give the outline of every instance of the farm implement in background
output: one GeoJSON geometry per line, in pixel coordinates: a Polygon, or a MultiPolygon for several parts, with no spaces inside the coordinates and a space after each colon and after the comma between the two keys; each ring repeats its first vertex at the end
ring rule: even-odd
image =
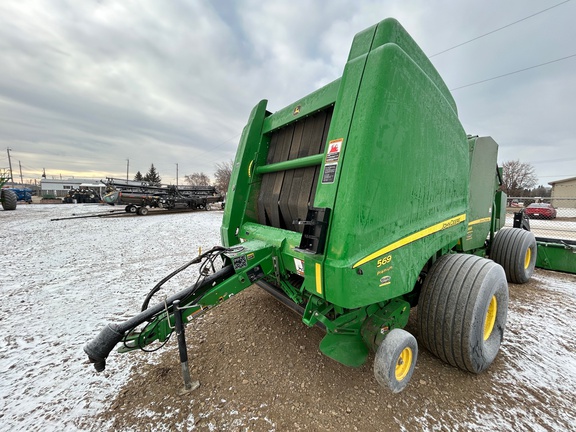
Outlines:
{"type": "Polygon", "coordinates": [[[488,368],[498,353],[505,329],[508,305],[508,282],[525,283],[530,279],[536,260],[536,242],[533,234],[522,228],[504,229],[507,197],[500,189],[500,171],[497,167],[498,144],[490,137],[467,136],[459,120],[456,105],[446,85],[423,52],[395,19],[387,19],[355,35],[342,77],[277,112],[268,112],[266,99],[255,106],[242,133],[231,178],[221,230],[222,245],[200,255],[160,281],[147,296],[139,314],[125,322],[108,324],[84,349],[98,371],[104,370],[108,354],[119,344],[121,352],[143,349],[154,341],[165,342],[176,328],[185,377],[187,362],[182,323],[191,320],[255,283],[301,315],[305,326],[319,326],[327,331],[318,348],[327,356],[347,366],[358,367],[366,362],[372,349],[375,353],[373,368],[376,381],[394,392],[403,391],[413,374],[418,354],[417,339],[405,329],[411,309],[416,307],[419,342],[446,363],[476,374],[488,368]],[[190,286],[150,307],[151,301],[166,280],[193,264],[200,264],[199,277],[190,286]]]}
{"type": "Polygon", "coordinates": [[[515,208],[507,209],[514,219],[513,226],[531,231],[536,235],[537,253],[536,267],[551,270],[576,274],[576,198],[557,197],[540,199],[537,204],[530,204],[531,199],[519,198],[515,200],[521,204],[522,209],[518,212],[514,212],[515,208]],[[538,210],[547,207],[554,209],[554,213],[542,213],[538,210]],[[548,203],[542,201],[553,201],[557,208],[548,203]],[[535,209],[540,213],[535,213],[535,209]]]}
{"type": "Polygon", "coordinates": [[[3,187],[10,179],[9,173],[4,172],[0,172],[0,203],[4,210],[15,210],[17,206],[18,196],[12,189],[3,187]]]}
{"type": "Polygon", "coordinates": [[[187,209],[191,210],[202,209],[208,210],[210,204],[217,202],[222,201],[222,196],[218,194],[214,186],[160,186],[150,185],[146,182],[126,181],[112,178],[108,178],[106,184],[106,194],[103,198],[104,202],[113,205],[124,205],[126,212],[141,215],[146,215],[149,208],[182,209],[187,209]]]}

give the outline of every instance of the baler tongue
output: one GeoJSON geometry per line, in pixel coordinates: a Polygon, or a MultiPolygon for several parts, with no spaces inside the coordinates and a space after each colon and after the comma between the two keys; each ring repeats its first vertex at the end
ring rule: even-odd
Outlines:
{"type": "MultiPolygon", "coordinates": [[[[267,275],[275,273],[273,261],[274,248],[256,240],[231,248],[217,247],[205,253],[178,269],[180,271],[195,263],[200,265],[199,277],[194,285],[171,296],[151,307],[147,307],[151,294],[146,298],[144,310],[132,318],[122,323],[110,323],[90,342],[83,349],[98,372],[105,370],[106,358],[119,342],[123,343],[118,351],[126,352],[138,349],[145,350],[145,347],[156,341],[165,343],[175,328],[175,309],[179,310],[181,317],[184,321],[192,319],[233,296],[267,275]],[[206,270],[213,266],[217,257],[225,258],[225,266],[211,275],[206,270]]],[[[151,291],[152,295],[157,292],[161,285],[170,278],[165,278],[151,291]]],[[[168,276],[173,276],[179,271],[175,271],[168,276]]]]}

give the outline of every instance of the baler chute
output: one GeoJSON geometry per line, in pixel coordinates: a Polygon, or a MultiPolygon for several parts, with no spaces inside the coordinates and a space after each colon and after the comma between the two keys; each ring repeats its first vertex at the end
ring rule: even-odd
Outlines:
{"type": "MultiPolygon", "coordinates": [[[[492,139],[467,136],[460,123],[453,98],[432,64],[396,20],[387,19],[355,36],[342,77],[278,112],[269,113],[263,100],[252,110],[237,151],[221,231],[225,273],[216,273],[209,282],[177,294],[189,318],[255,283],[301,314],[306,326],[321,325],[327,332],[319,347],[324,354],[350,367],[365,364],[371,350],[376,351],[374,370],[378,383],[400,392],[410,380],[419,351],[414,337],[405,330],[411,308],[417,305],[420,342],[446,362],[477,374],[488,367],[498,352],[505,326],[508,297],[506,274],[519,274],[525,279],[531,276],[536,255],[531,233],[517,229],[512,236],[498,232],[505,222],[505,194],[498,192],[497,145],[492,139]],[[494,242],[498,260],[505,268],[486,258],[494,242]]],[[[154,308],[153,318],[140,316],[140,323],[152,320],[141,333],[132,333],[135,321],[120,328],[110,328],[84,349],[99,366],[116,343],[127,337],[126,349],[133,349],[155,339],[163,341],[170,332],[172,298],[154,308]]]]}

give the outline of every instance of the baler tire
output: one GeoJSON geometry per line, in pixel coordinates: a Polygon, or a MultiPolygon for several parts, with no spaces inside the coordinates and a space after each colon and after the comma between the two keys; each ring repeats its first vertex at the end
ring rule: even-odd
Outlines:
{"type": "Polygon", "coordinates": [[[389,388],[393,393],[397,393],[403,390],[409,382],[413,374],[418,354],[418,346],[415,337],[406,331],[401,329],[392,329],[379,346],[374,359],[374,375],[376,380],[381,386],[389,388]]]}
{"type": "Polygon", "coordinates": [[[15,192],[11,190],[3,189],[2,188],[1,195],[1,200],[2,206],[4,210],[15,210],[17,206],[17,202],[18,198],[15,192]]]}
{"type": "Polygon", "coordinates": [[[499,264],[504,268],[508,282],[522,284],[526,283],[531,277],[534,271],[537,254],[537,246],[534,234],[528,231],[519,228],[501,229],[496,233],[491,247],[490,258],[499,264]]]}
{"type": "Polygon", "coordinates": [[[466,371],[479,374],[490,366],[498,353],[503,337],[506,323],[509,294],[504,269],[493,261],[475,255],[459,254],[442,255],[433,265],[424,282],[420,296],[417,317],[420,342],[431,352],[445,362],[466,371]]]}

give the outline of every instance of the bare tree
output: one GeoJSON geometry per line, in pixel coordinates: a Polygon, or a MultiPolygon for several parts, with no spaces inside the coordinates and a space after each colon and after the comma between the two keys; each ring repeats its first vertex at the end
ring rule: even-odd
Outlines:
{"type": "Polygon", "coordinates": [[[537,183],[537,177],[535,173],[535,169],[530,163],[522,163],[518,160],[507,161],[502,164],[503,172],[503,180],[502,190],[509,196],[520,196],[524,190],[533,188],[537,183]]]}
{"type": "Polygon", "coordinates": [[[227,192],[232,172],[233,166],[233,161],[232,160],[216,164],[215,179],[215,186],[218,192],[222,194],[227,192]]]}
{"type": "Polygon", "coordinates": [[[201,172],[197,172],[189,175],[185,175],[185,182],[190,185],[195,186],[206,186],[210,185],[210,179],[205,173],[201,172]]]}

